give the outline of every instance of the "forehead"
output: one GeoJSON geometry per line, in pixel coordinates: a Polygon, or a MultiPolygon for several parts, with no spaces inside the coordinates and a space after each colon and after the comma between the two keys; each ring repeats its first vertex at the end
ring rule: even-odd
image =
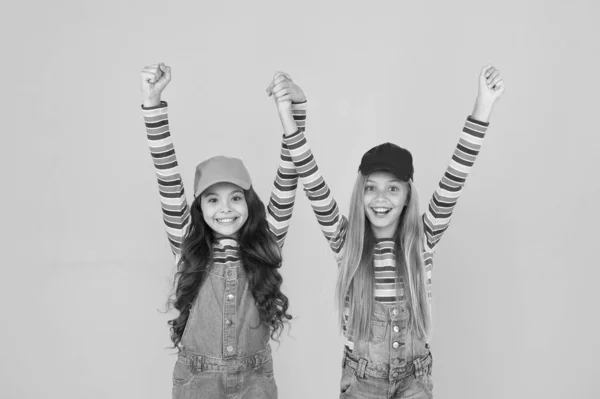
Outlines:
{"type": "Polygon", "coordinates": [[[371,182],[384,184],[394,182],[402,183],[395,175],[388,171],[382,170],[378,171],[375,171],[367,176],[367,182],[371,182]]]}
{"type": "Polygon", "coordinates": [[[226,182],[222,182],[211,185],[200,195],[202,196],[215,195],[224,196],[228,196],[236,192],[243,192],[242,188],[232,183],[226,182]]]}

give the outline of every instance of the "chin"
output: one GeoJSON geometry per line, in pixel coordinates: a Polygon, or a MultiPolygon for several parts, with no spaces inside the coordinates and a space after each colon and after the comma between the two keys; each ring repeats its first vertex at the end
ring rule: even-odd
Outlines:
{"type": "Polygon", "coordinates": [[[394,226],[398,224],[398,218],[390,218],[380,219],[375,217],[371,218],[370,215],[367,215],[367,219],[371,225],[372,229],[380,230],[381,231],[385,231],[389,229],[393,229],[395,232],[394,226]]]}
{"type": "Polygon", "coordinates": [[[380,229],[384,229],[388,228],[392,226],[392,224],[388,223],[384,223],[378,222],[380,223],[375,223],[371,222],[371,225],[376,228],[380,229]]]}
{"type": "Polygon", "coordinates": [[[367,215],[367,218],[370,223],[374,226],[379,228],[386,227],[392,224],[389,220],[385,219],[381,219],[376,217],[372,217],[371,215],[367,215]]]}
{"type": "Polygon", "coordinates": [[[211,226],[215,234],[221,236],[229,236],[233,237],[237,235],[241,229],[241,226],[233,226],[227,227],[216,225],[212,225],[214,226],[211,226]]]}

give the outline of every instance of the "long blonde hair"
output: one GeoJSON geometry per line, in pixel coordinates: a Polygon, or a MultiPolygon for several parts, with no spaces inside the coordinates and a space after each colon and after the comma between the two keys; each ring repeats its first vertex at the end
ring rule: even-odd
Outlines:
{"type": "MultiPolygon", "coordinates": [[[[376,239],[366,218],[363,201],[365,185],[367,178],[359,172],[351,195],[348,229],[341,258],[335,297],[341,328],[345,322],[347,338],[354,341],[368,340],[370,336],[370,323],[374,300],[374,287],[375,283],[373,259],[373,251],[376,239]]],[[[405,183],[408,190],[407,203],[400,217],[394,238],[396,245],[396,281],[403,277],[405,296],[410,314],[409,326],[412,333],[427,340],[431,331],[431,316],[427,297],[426,274],[423,259],[423,222],[419,211],[416,187],[410,181],[405,183]]],[[[401,294],[397,290],[397,297],[401,294]]]]}

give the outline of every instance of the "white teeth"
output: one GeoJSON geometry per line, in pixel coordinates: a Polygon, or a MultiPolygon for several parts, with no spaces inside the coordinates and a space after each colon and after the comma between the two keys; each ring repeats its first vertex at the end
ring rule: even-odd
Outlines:
{"type": "Polygon", "coordinates": [[[228,218],[226,219],[218,219],[216,220],[220,223],[229,223],[235,220],[235,218],[228,218]]]}
{"type": "Polygon", "coordinates": [[[389,211],[389,208],[374,208],[372,209],[376,212],[385,212],[389,211]]]}
{"type": "Polygon", "coordinates": [[[386,208],[379,207],[375,208],[371,208],[376,215],[379,216],[384,216],[391,211],[391,208],[386,208]]]}

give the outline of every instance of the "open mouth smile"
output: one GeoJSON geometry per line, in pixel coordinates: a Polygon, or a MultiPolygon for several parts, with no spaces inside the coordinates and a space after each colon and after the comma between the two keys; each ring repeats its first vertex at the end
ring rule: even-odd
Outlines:
{"type": "Polygon", "coordinates": [[[391,208],[381,207],[371,207],[371,209],[375,215],[379,217],[383,217],[387,215],[391,210],[391,208]]]}
{"type": "Polygon", "coordinates": [[[238,218],[239,217],[228,217],[230,218],[226,218],[214,219],[220,224],[225,225],[229,225],[235,222],[238,218]]]}

